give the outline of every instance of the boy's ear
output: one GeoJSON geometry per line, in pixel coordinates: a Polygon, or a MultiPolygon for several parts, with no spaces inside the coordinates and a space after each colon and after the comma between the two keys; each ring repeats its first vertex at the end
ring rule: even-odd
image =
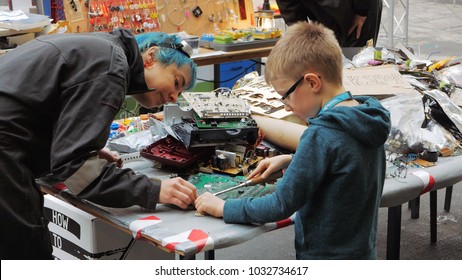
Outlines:
{"type": "Polygon", "coordinates": [[[313,73],[307,73],[305,76],[305,80],[307,81],[314,91],[319,91],[321,87],[321,77],[313,73]]]}

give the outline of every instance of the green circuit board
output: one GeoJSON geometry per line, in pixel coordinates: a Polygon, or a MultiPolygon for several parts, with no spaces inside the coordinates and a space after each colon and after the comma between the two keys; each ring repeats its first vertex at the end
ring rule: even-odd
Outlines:
{"type": "Polygon", "coordinates": [[[207,120],[200,118],[195,112],[194,114],[195,122],[198,128],[203,129],[235,129],[246,128],[255,126],[255,123],[250,120],[250,119],[245,121],[237,120],[223,120],[219,121],[215,120],[207,120]]]}
{"type": "MultiPolygon", "coordinates": [[[[224,175],[218,174],[197,173],[197,174],[191,176],[188,180],[191,183],[196,186],[199,195],[205,192],[213,193],[229,188],[233,187],[237,185],[246,181],[246,178],[243,176],[238,176],[232,177],[224,175]]],[[[218,196],[225,200],[227,199],[251,197],[259,197],[274,192],[276,189],[276,183],[272,184],[260,184],[253,186],[245,187],[227,192],[218,196]]]]}

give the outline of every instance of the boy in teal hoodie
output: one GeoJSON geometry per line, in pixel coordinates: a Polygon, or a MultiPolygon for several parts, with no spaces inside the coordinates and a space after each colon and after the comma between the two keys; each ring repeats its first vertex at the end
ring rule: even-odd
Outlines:
{"type": "Polygon", "coordinates": [[[265,78],[281,96],[286,110],[308,121],[309,127],[304,131],[294,156],[283,155],[263,160],[251,174],[249,178],[259,175],[266,177],[277,170],[286,169],[283,178],[279,181],[275,192],[260,198],[235,199],[224,201],[207,192],[195,200],[197,211],[223,218],[226,223],[260,223],[275,222],[286,218],[295,213],[295,245],[297,259],[373,259],[377,258],[376,245],[377,217],[385,176],[385,156],[384,145],[390,130],[389,112],[373,97],[354,97],[342,86],[342,54],[333,32],[321,25],[301,22],[291,26],[273,49],[266,64],[265,78]]]}

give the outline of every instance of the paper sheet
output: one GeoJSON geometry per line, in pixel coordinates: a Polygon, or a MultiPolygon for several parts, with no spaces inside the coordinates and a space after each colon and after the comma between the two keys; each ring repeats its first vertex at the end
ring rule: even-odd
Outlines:
{"type": "Polygon", "coordinates": [[[256,81],[248,85],[241,87],[237,89],[233,89],[233,93],[242,98],[246,100],[250,107],[252,112],[266,116],[278,119],[284,118],[292,114],[292,112],[285,111],[283,103],[279,101],[281,96],[275,92],[274,88],[267,85],[263,77],[259,77],[256,81]]]}
{"type": "Polygon", "coordinates": [[[18,11],[0,11],[0,21],[12,21],[26,19],[30,18],[25,14],[25,13],[20,10],[16,10],[18,11]]]}

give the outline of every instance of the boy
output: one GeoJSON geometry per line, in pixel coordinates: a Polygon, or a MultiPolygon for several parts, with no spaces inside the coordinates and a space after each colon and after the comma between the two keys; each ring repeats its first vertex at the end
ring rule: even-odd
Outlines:
{"type": "Polygon", "coordinates": [[[342,85],[342,57],[341,50],[332,31],[319,24],[300,22],[290,27],[271,52],[266,65],[265,78],[282,97],[285,108],[301,118],[307,119],[309,126],[304,132],[294,156],[283,155],[263,160],[249,176],[249,178],[259,175],[265,177],[278,170],[287,168],[274,193],[263,197],[222,201],[208,192],[196,198],[195,205],[199,212],[204,212],[216,217],[223,217],[226,223],[262,223],[279,221],[288,217],[297,212],[295,219],[295,245],[297,259],[376,259],[376,238],[377,216],[385,175],[385,154],[383,145],[389,133],[390,125],[389,114],[376,99],[369,97],[353,97],[342,85]]]}

